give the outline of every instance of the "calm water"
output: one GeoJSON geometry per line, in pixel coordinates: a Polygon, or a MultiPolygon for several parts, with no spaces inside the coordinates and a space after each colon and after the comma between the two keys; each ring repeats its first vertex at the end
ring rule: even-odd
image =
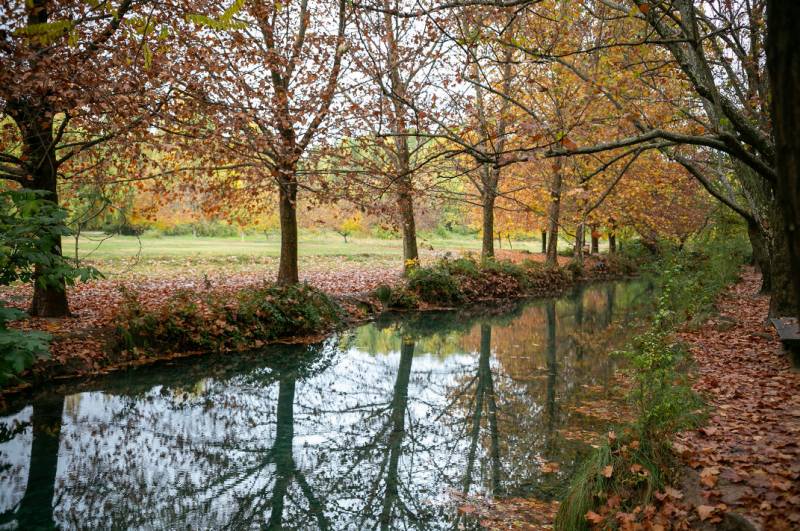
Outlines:
{"type": "Polygon", "coordinates": [[[363,326],[313,347],[277,347],[255,354],[190,360],[59,388],[16,406],[0,418],[0,525],[6,528],[252,529],[450,529],[472,524],[458,520],[457,500],[461,495],[536,496],[547,499],[556,495],[589,447],[581,438],[607,429],[616,362],[607,354],[623,344],[644,311],[649,292],[641,282],[586,286],[561,298],[536,301],[506,309],[402,316],[363,326]],[[556,473],[542,473],[542,463],[560,463],[556,473]]]}

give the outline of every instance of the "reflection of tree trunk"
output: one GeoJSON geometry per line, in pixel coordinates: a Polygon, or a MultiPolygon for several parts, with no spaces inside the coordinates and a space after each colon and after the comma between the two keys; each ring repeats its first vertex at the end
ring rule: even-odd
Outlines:
{"type": "Polygon", "coordinates": [[[64,396],[60,395],[49,399],[35,402],[31,420],[33,431],[30,465],[26,490],[17,512],[17,519],[20,529],[54,529],[53,514],[61,423],[64,404],[64,396]]]}
{"type": "Polygon", "coordinates": [[[612,323],[613,319],[614,310],[615,294],[615,284],[608,284],[605,289],[606,295],[606,300],[605,315],[604,324],[607,328],[612,323]]]}
{"type": "Polygon", "coordinates": [[[468,494],[470,489],[480,435],[480,427],[485,399],[487,403],[490,435],[490,450],[492,481],[492,490],[496,491],[499,487],[501,474],[499,442],[499,432],[497,424],[497,410],[491,368],[491,325],[481,324],[480,355],[478,362],[478,371],[476,385],[475,398],[470,436],[471,441],[467,457],[467,464],[463,486],[463,494],[468,494]]]}
{"type": "MultiPolygon", "coordinates": [[[[583,302],[584,296],[584,288],[582,285],[578,285],[575,290],[575,313],[576,331],[579,333],[583,331],[584,315],[584,306],[583,302]]],[[[582,346],[579,342],[576,349],[576,356],[578,361],[582,360],[584,354],[582,346]]],[[[549,332],[549,315],[548,317],[548,334],[549,332]]],[[[548,335],[548,350],[550,347],[548,335]]]]}
{"type": "Polygon", "coordinates": [[[316,497],[302,472],[297,469],[293,456],[294,420],[294,407],[296,375],[290,373],[280,377],[277,408],[276,429],[276,436],[271,452],[272,460],[275,465],[275,481],[272,492],[271,501],[271,513],[266,528],[272,530],[281,530],[286,496],[292,480],[296,481],[307,501],[311,513],[315,516],[319,530],[326,530],[330,528],[330,523],[324,513],[323,504],[316,497]]]}
{"type": "Polygon", "coordinates": [[[268,523],[268,529],[282,529],[282,519],[286,494],[294,475],[295,466],[292,452],[294,432],[294,420],[293,413],[295,393],[295,375],[282,376],[279,385],[279,392],[277,408],[277,421],[276,436],[272,451],[273,458],[276,468],[276,478],[272,494],[270,519],[268,523]]]}
{"type": "Polygon", "coordinates": [[[499,437],[497,422],[497,408],[490,363],[491,355],[491,325],[485,324],[481,324],[481,353],[479,361],[479,379],[483,381],[482,389],[486,393],[488,412],[488,416],[490,435],[490,446],[492,489],[493,494],[497,496],[500,485],[500,460],[499,437]]]}
{"type": "Polygon", "coordinates": [[[398,497],[398,473],[399,459],[402,452],[402,444],[405,433],[405,416],[408,403],[408,391],[415,344],[413,340],[403,338],[400,361],[393,394],[391,409],[392,430],[389,436],[389,463],[386,482],[386,488],[380,520],[381,529],[391,529],[393,507],[398,497]]]}
{"type": "Polygon", "coordinates": [[[548,448],[552,439],[552,433],[555,427],[556,413],[556,384],[557,370],[556,315],[555,300],[550,299],[546,304],[547,336],[546,348],[547,362],[546,414],[547,422],[547,432],[548,448]]]}

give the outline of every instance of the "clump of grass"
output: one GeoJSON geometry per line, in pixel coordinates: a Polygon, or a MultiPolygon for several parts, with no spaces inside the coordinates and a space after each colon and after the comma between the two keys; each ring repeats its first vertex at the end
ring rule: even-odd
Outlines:
{"type": "Polygon", "coordinates": [[[257,289],[245,290],[235,295],[209,292],[184,291],[176,293],[162,306],[153,310],[145,308],[131,292],[126,293],[117,333],[118,350],[139,349],[148,352],[226,351],[253,349],[280,338],[313,335],[330,330],[342,322],[343,310],[324,293],[306,284],[288,286],[266,285],[257,289]]]}

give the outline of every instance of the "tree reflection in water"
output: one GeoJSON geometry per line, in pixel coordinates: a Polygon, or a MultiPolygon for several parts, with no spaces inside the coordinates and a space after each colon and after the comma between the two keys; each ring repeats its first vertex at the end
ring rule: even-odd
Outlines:
{"type": "Polygon", "coordinates": [[[587,444],[561,436],[566,429],[603,429],[603,421],[572,412],[571,406],[592,396],[590,390],[607,385],[615,363],[605,354],[625,339],[626,328],[617,325],[636,314],[644,286],[631,283],[588,287],[562,299],[537,301],[502,312],[494,310],[412,316],[369,325],[312,347],[270,347],[266,352],[197,360],[131,372],[41,395],[4,420],[7,428],[20,419],[27,423],[0,443],[0,519],[21,529],[62,528],[205,528],[334,529],[453,528],[464,524],[453,507],[453,493],[552,496],[586,450],[587,444]],[[544,461],[560,461],[562,472],[546,475],[539,470],[544,461]]]}

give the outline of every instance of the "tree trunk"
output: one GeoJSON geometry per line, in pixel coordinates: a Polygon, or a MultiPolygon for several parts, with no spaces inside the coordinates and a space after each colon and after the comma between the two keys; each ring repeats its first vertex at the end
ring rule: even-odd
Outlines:
{"type": "Polygon", "coordinates": [[[483,230],[482,247],[482,259],[490,258],[494,256],[494,213],[495,191],[491,189],[484,188],[482,200],[482,226],[483,230]]]}
{"type": "Polygon", "coordinates": [[[561,172],[562,162],[560,157],[552,164],[554,169],[550,192],[551,194],[551,201],[548,215],[549,221],[549,240],[547,248],[546,264],[549,266],[554,266],[558,265],[558,250],[560,207],[560,203],[562,188],[562,177],[561,172]]]}
{"type": "Polygon", "coordinates": [[[410,190],[410,183],[408,178],[406,178],[401,191],[398,197],[398,203],[401,216],[403,243],[403,248],[404,270],[408,272],[413,262],[418,262],[419,258],[416,234],[416,229],[413,205],[413,199],[410,190]]]}
{"type": "Polygon", "coordinates": [[[797,303],[793,282],[793,273],[790,260],[790,245],[788,241],[789,237],[783,224],[781,224],[777,205],[773,205],[770,218],[775,221],[772,232],[772,239],[770,247],[770,272],[771,292],[769,315],[773,317],[783,317],[795,314],[797,303]]]}
{"type": "Polygon", "coordinates": [[[748,235],[752,250],[753,256],[753,261],[762,273],[762,278],[761,293],[771,293],[771,274],[769,244],[766,236],[760,226],[754,221],[748,221],[748,235]]]}
{"type": "Polygon", "coordinates": [[[280,285],[291,285],[299,282],[298,261],[298,237],[297,214],[297,180],[292,169],[284,169],[278,174],[279,192],[279,209],[281,240],[281,245],[278,276],[276,281],[280,285]]]}
{"type": "Polygon", "coordinates": [[[576,232],[574,248],[573,253],[574,257],[579,263],[583,263],[584,253],[585,229],[585,225],[582,221],[577,227],[576,232]]]}
{"type": "Polygon", "coordinates": [[[544,231],[541,231],[541,252],[542,254],[546,254],[547,250],[547,231],[542,230],[544,231]]]}
{"type": "Polygon", "coordinates": [[[591,249],[590,254],[599,254],[599,234],[597,231],[596,227],[591,227],[591,249]]]}
{"type": "MultiPolygon", "coordinates": [[[[783,231],[787,246],[785,251],[788,256],[789,274],[795,307],[784,309],[800,319],[800,99],[800,33],[797,26],[800,15],[800,2],[785,0],[767,0],[768,35],[767,40],[767,63],[772,93],[772,121],[776,147],[777,179],[775,188],[777,201],[783,215],[783,231]]],[[[773,280],[782,272],[773,271],[773,280]]]]}
{"type": "Polygon", "coordinates": [[[609,246],[609,253],[614,255],[617,251],[616,241],[616,237],[615,233],[611,232],[608,234],[609,246]]]}
{"type": "MultiPolygon", "coordinates": [[[[31,181],[25,187],[45,192],[42,198],[59,205],[57,184],[57,171],[55,147],[53,143],[53,128],[52,115],[48,115],[47,109],[42,107],[23,106],[21,119],[17,121],[23,136],[23,150],[30,161],[37,161],[31,167],[31,181]]],[[[34,277],[34,290],[30,315],[42,317],[64,317],[69,315],[65,279],[48,279],[47,284],[43,281],[47,273],[42,266],[36,266],[34,277]]],[[[60,237],[48,239],[45,246],[49,253],[57,257],[62,257],[62,243],[60,237]]]]}

